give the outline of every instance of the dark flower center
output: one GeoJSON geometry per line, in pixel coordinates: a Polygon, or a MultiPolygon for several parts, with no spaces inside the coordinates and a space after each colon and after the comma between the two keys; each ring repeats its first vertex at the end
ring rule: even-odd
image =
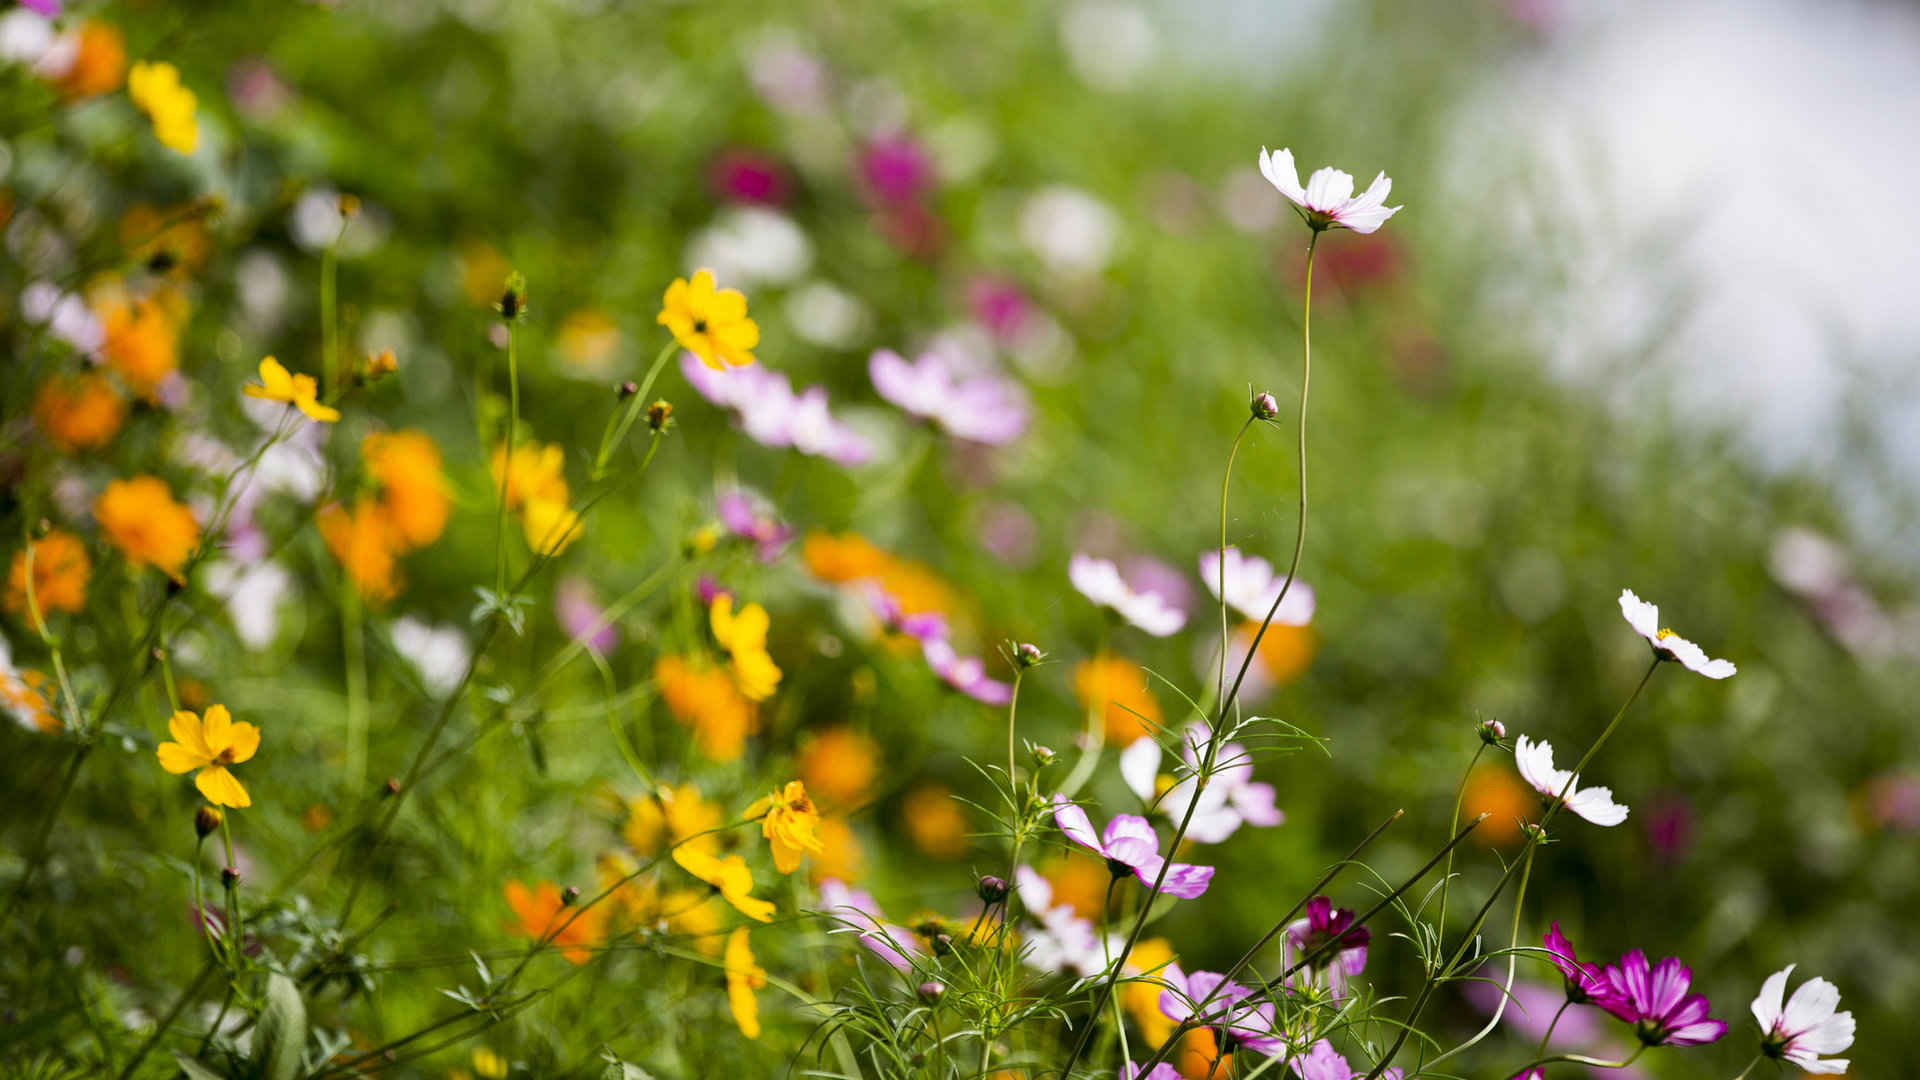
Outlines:
{"type": "Polygon", "coordinates": [[[708,322],[703,318],[696,318],[693,323],[693,331],[697,334],[703,334],[707,332],[708,328],[708,322]]]}
{"type": "Polygon", "coordinates": [[[1133,867],[1116,859],[1109,857],[1106,861],[1111,875],[1116,879],[1125,877],[1133,873],[1133,867]]]}

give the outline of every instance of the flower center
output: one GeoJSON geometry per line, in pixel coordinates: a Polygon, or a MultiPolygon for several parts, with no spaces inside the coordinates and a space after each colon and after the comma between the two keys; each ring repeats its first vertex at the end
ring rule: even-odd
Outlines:
{"type": "Polygon", "coordinates": [[[1656,640],[1662,641],[1670,637],[1676,636],[1674,632],[1666,628],[1661,628],[1656,635],[1656,640]]]}
{"type": "Polygon", "coordinates": [[[231,748],[227,748],[220,751],[214,758],[214,764],[222,766],[229,765],[234,763],[234,750],[231,748]]]}
{"type": "Polygon", "coordinates": [[[1170,775],[1161,774],[1155,777],[1153,789],[1156,798],[1163,796],[1175,785],[1176,781],[1170,775]]]}
{"type": "Polygon", "coordinates": [[[1133,873],[1133,867],[1117,859],[1109,857],[1106,862],[1111,875],[1116,879],[1126,877],[1133,873]]]}
{"type": "Polygon", "coordinates": [[[708,323],[706,319],[702,318],[696,318],[693,323],[693,331],[697,334],[703,334],[707,332],[708,328],[708,323]]]}

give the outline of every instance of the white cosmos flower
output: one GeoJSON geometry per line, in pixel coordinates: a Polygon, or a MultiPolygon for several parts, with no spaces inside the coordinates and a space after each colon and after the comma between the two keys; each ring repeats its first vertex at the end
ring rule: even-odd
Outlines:
{"type": "MultiPolygon", "coordinates": [[[[1199,558],[1199,575],[1217,599],[1221,596],[1221,565],[1223,554],[1225,563],[1225,600],[1229,605],[1256,622],[1264,620],[1278,598],[1285,580],[1268,561],[1257,556],[1246,556],[1230,545],[1222,552],[1213,551],[1203,552],[1199,558]]],[[[1315,597],[1312,588],[1296,579],[1287,590],[1284,601],[1272,620],[1283,625],[1304,626],[1310,623],[1315,612],[1315,597]]]]}
{"type": "Polygon", "coordinates": [[[1312,174],[1303,189],[1291,152],[1287,148],[1271,155],[1263,146],[1259,161],[1260,172],[1280,193],[1293,203],[1306,221],[1316,231],[1338,227],[1364,234],[1371,234],[1402,207],[1384,205],[1393,184],[1384,172],[1377,174],[1368,189],[1357,197],[1353,196],[1354,180],[1349,173],[1325,166],[1312,174]]]}
{"type": "Polygon", "coordinates": [[[1275,790],[1270,784],[1254,781],[1252,758],[1239,743],[1225,743],[1217,753],[1215,770],[1207,785],[1195,795],[1195,777],[1208,731],[1198,723],[1188,729],[1181,749],[1187,767],[1175,770],[1180,779],[1159,773],[1163,752],[1154,738],[1138,738],[1119,755],[1122,777],[1136,795],[1172,822],[1182,821],[1191,803],[1194,811],[1185,837],[1198,843],[1217,843],[1226,839],[1243,824],[1272,826],[1284,823],[1284,814],[1275,805],[1275,790]]]}
{"type": "Polygon", "coordinates": [[[1565,807],[1594,825],[1615,826],[1624,821],[1629,813],[1628,807],[1614,802],[1609,787],[1579,788],[1575,774],[1554,768],[1552,746],[1544,740],[1533,742],[1523,734],[1516,739],[1514,754],[1517,768],[1529,785],[1549,800],[1557,799],[1564,789],[1566,793],[1565,807]]]}
{"type": "Polygon", "coordinates": [[[1631,589],[1623,589],[1618,601],[1623,615],[1636,632],[1649,641],[1661,659],[1677,661],[1690,670],[1712,679],[1724,679],[1736,674],[1737,668],[1733,663],[1724,659],[1709,659],[1701,647],[1660,626],[1658,606],[1642,601],[1631,589]]]}
{"type": "Polygon", "coordinates": [[[402,616],[391,625],[390,634],[395,649],[417,669],[427,690],[436,698],[444,698],[458,688],[464,672],[471,659],[471,651],[465,636],[457,627],[450,625],[437,627],[412,616],[402,616]]]}
{"type": "Polygon", "coordinates": [[[1104,940],[1091,922],[1077,915],[1070,905],[1053,906],[1052,886],[1045,879],[1024,864],[1015,869],[1016,888],[1022,905],[1039,926],[1022,932],[1023,960],[1042,971],[1072,972],[1088,978],[1105,970],[1108,956],[1118,954],[1123,944],[1117,934],[1111,934],[1104,940]]]}
{"type": "Polygon", "coordinates": [[[1841,995],[1833,984],[1821,978],[1810,979],[1797,988],[1790,999],[1785,999],[1786,980],[1796,965],[1790,965],[1768,977],[1750,1008],[1763,1032],[1762,1053],[1784,1059],[1810,1074],[1844,1074],[1850,1061],[1819,1056],[1845,1051],[1854,1041],[1855,1022],[1850,1012],[1835,1012],[1841,995]]]}
{"type": "Polygon", "coordinates": [[[1069,578],[1074,587],[1094,603],[1113,609],[1129,622],[1153,636],[1166,637],[1180,630],[1186,620],[1186,614],[1153,592],[1137,592],[1124,580],[1114,562],[1076,553],[1069,562],[1069,578]]]}

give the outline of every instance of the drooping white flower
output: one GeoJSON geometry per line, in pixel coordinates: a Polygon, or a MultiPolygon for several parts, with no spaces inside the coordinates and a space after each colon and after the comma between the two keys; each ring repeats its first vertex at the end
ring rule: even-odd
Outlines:
{"type": "Polygon", "coordinates": [[[1768,977],[1750,1007],[1763,1033],[1762,1052],[1768,1056],[1783,1059],[1812,1074],[1842,1074],[1848,1071],[1849,1060],[1821,1057],[1846,1050],[1854,1041],[1855,1023],[1850,1011],[1835,1011],[1841,997],[1836,986],[1820,977],[1801,983],[1789,1000],[1785,996],[1786,980],[1796,965],[1790,965],[1768,977]]]}
{"type": "MultiPolygon", "coordinates": [[[[1223,552],[1213,551],[1203,552],[1199,558],[1199,575],[1217,599],[1222,596],[1222,557],[1225,563],[1225,601],[1248,618],[1257,622],[1265,619],[1285,583],[1284,575],[1276,574],[1273,566],[1261,557],[1244,555],[1237,547],[1229,546],[1223,552]]],[[[1285,597],[1273,620],[1277,624],[1304,626],[1310,623],[1315,612],[1315,596],[1311,587],[1296,579],[1287,589],[1285,597]]]]}
{"type": "Polygon", "coordinates": [[[1194,809],[1185,838],[1201,843],[1217,843],[1226,839],[1243,824],[1270,826],[1284,823],[1284,814],[1276,807],[1274,787],[1254,780],[1252,758],[1239,743],[1227,743],[1217,752],[1214,775],[1196,795],[1194,778],[1208,733],[1204,726],[1195,724],[1188,729],[1181,748],[1186,767],[1175,776],[1163,776],[1159,771],[1164,755],[1154,738],[1138,738],[1120,754],[1120,771],[1129,788],[1158,813],[1177,823],[1185,817],[1190,804],[1194,809]]]}
{"type": "Polygon", "coordinates": [[[1624,821],[1629,813],[1628,807],[1614,802],[1609,787],[1579,788],[1575,773],[1554,768],[1552,746],[1544,740],[1533,742],[1524,734],[1516,739],[1514,751],[1516,766],[1527,783],[1549,800],[1557,799],[1564,789],[1566,808],[1591,823],[1603,826],[1615,826],[1624,821]]]}
{"type": "Polygon", "coordinates": [[[1736,673],[1737,669],[1733,663],[1724,659],[1709,659],[1701,647],[1660,626],[1658,606],[1642,601],[1631,589],[1623,589],[1618,602],[1624,618],[1636,632],[1649,641],[1661,659],[1677,661],[1690,670],[1712,679],[1725,679],[1736,673]]]}
{"type": "Polygon", "coordinates": [[[1075,588],[1094,603],[1113,609],[1129,622],[1153,636],[1166,637],[1180,630],[1186,620],[1186,614],[1155,593],[1135,590],[1126,582],[1114,562],[1076,553],[1069,562],[1069,578],[1075,588]]]}
{"type": "Polygon", "coordinates": [[[1330,228],[1345,228],[1363,234],[1371,234],[1402,207],[1385,207],[1392,183],[1383,171],[1378,173],[1364,194],[1353,196],[1354,180],[1349,173],[1325,166],[1312,174],[1303,189],[1291,152],[1287,148],[1271,155],[1263,146],[1259,161],[1260,172],[1283,196],[1293,203],[1308,225],[1317,232],[1330,228]]]}

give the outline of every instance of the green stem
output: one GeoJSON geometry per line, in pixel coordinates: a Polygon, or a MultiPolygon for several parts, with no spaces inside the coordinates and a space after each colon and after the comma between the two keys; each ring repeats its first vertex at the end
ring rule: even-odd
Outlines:
{"type": "Polygon", "coordinates": [[[1572,1063],[1585,1065],[1591,1068],[1605,1068],[1614,1069],[1627,1067],[1637,1060],[1648,1048],[1643,1044],[1621,1061],[1609,1061],[1578,1054],[1570,1053],[1539,1057],[1515,1070],[1513,1076],[1523,1076],[1527,1071],[1555,1063],[1572,1063]]]}
{"type": "Polygon", "coordinates": [[[513,461],[517,451],[517,436],[519,409],[518,373],[517,364],[517,333],[515,322],[511,319],[506,322],[508,337],[508,369],[510,414],[504,444],[495,527],[495,587],[496,601],[503,600],[506,592],[506,555],[505,526],[513,461]]]}
{"type": "Polygon", "coordinates": [[[1225,677],[1230,640],[1229,631],[1229,611],[1226,595],[1226,563],[1228,498],[1231,473],[1239,446],[1255,418],[1250,414],[1240,427],[1232,441],[1222,480],[1219,507],[1219,529],[1217,598],[1221,633],[1216,692],[1217,698],[1225,695],[1225,677]]]}
{"type": "Polygon", "coordinates": [[[346,790],[351,793],[361,792],[365,777],[368,731],[367,674],[364,641],[363,608],[357,586],[349,575],[342,574],[340,585],[341,594],[343,647],[346,671],[346,749],[345,768],[346,790]]]}
{"type": "MultiPolygon", "coordinates": [[[[1443,951],[1453,859],[1450,851],[1442,880],[1439,913],[1435,926],[1435,954],[1443,951]]],[[[1450,830],[1457,827],[1460,810],[1463,804],[1465,788],[1487,744],[1483,739],[1478,744],[1468,767],[1463,773],[1456,790],[1456,796],[1450,819],[1450,830]]]]}
{"type": "Polygon", "coordinates": [[[670,340],[656,357],[636,392],[630,397],[617,425],[609,427],[603,434],[600,446],[595,457],[591,478],[597,482],[603,478],[611,453],[622,442],[641,411],[649,405],[649,394],[665,365],[677,348],[677,342],[670,340]]]}

